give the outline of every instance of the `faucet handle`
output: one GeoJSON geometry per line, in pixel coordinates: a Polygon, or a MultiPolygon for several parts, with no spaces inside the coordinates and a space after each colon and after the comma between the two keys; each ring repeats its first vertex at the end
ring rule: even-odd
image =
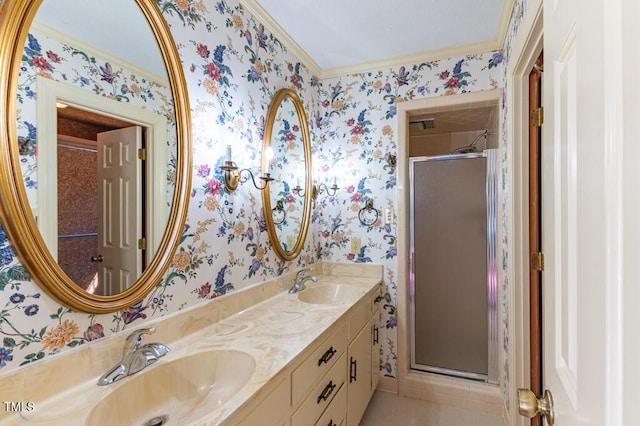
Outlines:
{"type": "Polygon", "coordinates": [[[310,269],[305,269],[299,270],[296,274],[296,280],[300,280],[305,277],[304,276],[307,271],[311,269],[309,268],[310,269]]]}
{"type": "Polygon", "coordinates": [[[150,328],[145,328],[136,330],[127,336],[124,347],[125,350],[134,350],[138,348],[142,343],[144,334],[152,334],[156,332],[155,326],[150,328]]]}

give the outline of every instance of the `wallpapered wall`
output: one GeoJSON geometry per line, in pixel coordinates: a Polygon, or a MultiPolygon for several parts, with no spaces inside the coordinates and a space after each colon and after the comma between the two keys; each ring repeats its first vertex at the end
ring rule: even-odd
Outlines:
{"type": "MultiPolygon", "coordinates": [[[[376,209],[395,208],[395,179],[387,154],[396,154],[395,104],[402,101],[503,87],[504,65],[502,52],[487,52],[318,81],[266,28],[235,1],[156,0],[169,24],[184,66],[192,112],[194,169],[190,204],[183,239],[167,275],[142,302],[122,312],[105,315],[91,315],[72,312],[49,298],[29,278],[14,254],[4,232],[0,232],[0,329],[3,340],[0,349],[0,373],[113,333],[142,326],[146,321],[202,303],[207,300],[323,259],[328,261],[382,263],[385,268],[383,371],[386,376],[395,377],[397,272],[395,228],[379,222],[371,226],[362,225],[356,217],[366,198],[373,198],[376,209]],[[285,87],[294,88],[301,98],[310,120],[315,179],[332,185],[334,176],[341,190],[334,196],[322,195],[314,205],[311,227],[301,256],[290,264],[278,260],[271,248],[261,215],[260,193],[246,184],[231,196],[223,190],[219,166],[224,159],[226,144],[234,146],[234,162],[245,166],[259,166],[264,121],[270,100],[278,89],[285,87]],[[361,238],[362,248],[358,253],[350,253],[352,239],[361,238]]],[[[523,3],[517,0],[509,37],[514,37],[523,3]]],[[[74,61],[63,52],[53,52],[61,61],[74,61]]],[[[46,51],[35,61],[53,61],[46,51]]]]}
{"type": "Polygon", "coordinates": [[[397,283],[397,250],[395,218],[387,225],[382,214],[377,222],[370,226],[361,223],[357,216],[368,198],[374,200],[374,207],[383,213],[388,208],[396,212],[396,171],[389,163],[389,155],[397,153],[396,136],[397,131],[396,106],[399,102],[425,97],[462,93],[502,87],[502,54],[498,52],[487,52],[463,57],[421,63],[389,70],[361,73],[322,81],[320,93],[323,110],[318,122],[323,130],[314,158],[318,167],[329,176],[338,176],[338,186],[345,188],[333,197],[321,199],[322,209],[318,211],[316,219],[322,236],[322,257],[334,261],[372,262],[384,264],[386,292],[382,310],[384,330],[382,334],[383,350],[383,374],[395,378],[397,337],[396,329],[397,283]],[[361,239],[361,250],[353,254],[351,243],[355,237],[361,239]]]}

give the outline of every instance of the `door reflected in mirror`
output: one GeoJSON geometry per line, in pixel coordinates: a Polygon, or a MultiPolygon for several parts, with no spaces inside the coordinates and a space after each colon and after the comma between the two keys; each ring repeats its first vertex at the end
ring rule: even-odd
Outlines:
{"type": "Polygon", "coordinates": [[[58,210],[57,260],[63,271],[82,288],[92,293],[101,295],[118,293],[129,287],[144,267],[143,251],[138,251],[135,242],[142,228],[142,219],[144,215],[144,193],[135,185],[113,185],[122,178],[124,182],[142,182],[140,177],[145,175],[145,162],[127,161],[127,157],[132,157],[131,150],[136,150],[144,144],[143,128],[127,122],[72,107],[60,106],[58,110],[57,176],[58,210]],[[118,226],[113,220],[122,220],[131,225],[125,228],[126,233],[112,233],[118,226]],[[119,272],[116,276],[124,278],[114,281],[110,270],[119,272]],[[122,142],[122,149],[113,146],[122,142]],[[105,153],[112,157],[105,159],[105,153]],[[109,241],[115,237],[116,241],[109,241]]]}

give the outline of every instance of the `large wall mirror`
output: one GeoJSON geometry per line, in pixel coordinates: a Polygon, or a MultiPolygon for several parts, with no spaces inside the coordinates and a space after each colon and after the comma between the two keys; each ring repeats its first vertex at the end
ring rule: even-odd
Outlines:
{"type": "Polygon", "coordinates": [[[275,252],[282,260],[294,260],[302,250],[309,226],[312,200],[311,149],[310,135],[305,112],[300,99],[295,91],[290,89],[280,89],[273,98],[268,110],[265,126],[263,149],[262,169],[269,172],[274,179],[262,193],[264,213],[268,232],[275,252]]]}
{"type": "Polygon", "coordinates": [[[154,0],[4,0],[0,6],[0,94],[5,107],[0,118],[0,130],[3,135],[0,145],[0,198],[2,223],[21,261],[36,282],[57,301],[75,310],[92,313],[106,313],[124,309],[140,301],[160,280],[169,266],[180,239],[186,218],[191,178],[190,113],[182,65],[168,27],[154,0]]]}

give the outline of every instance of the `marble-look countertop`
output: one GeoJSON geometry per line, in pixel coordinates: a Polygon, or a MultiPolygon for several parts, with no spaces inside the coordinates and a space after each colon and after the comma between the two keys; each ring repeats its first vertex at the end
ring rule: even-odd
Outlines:
{"type": "MultiPolygon", "coordinates": [[[[255,372],[246,385],[214,410],[204,409],[194,411],[207,413],[191,419],[169,419],[168,424],[189,424],[215,425],[223,423],[230,417],[241,418],[238,414],[261,392],[266,392],[277,376],[304,358],[306,348],[328,335],[333,324],[366,296],[372,294],[382,279],[382,267],[371,265],[365,270],[362,265],[329,264],[322,266],[317,283],[307,282],[307,288],[329,284],[345,284],[359,288],[359,300],[326,304],[311,304],[300,301],[297,294],[289,294],[286,290],[293,280],[282,279],[278,286],[281,291],[238,312],[207,324],[197,312],[207,308],[200,307],[192,312],[183,313],[177,318],[167,318],[146,326],[155,326],[158,332],[153,336],[146,336],[145,342],[157,341],[168,344],[170,353],[138,374],[106,386],[96,386],[97,379],[106,369],[94,371],[90,378],[79,382],[74,381],[76,374],[69,372],[67,385],[56,383],[61,390],[41,400],[24,392],[35,392],[36,386],[25,387],[28,378],[9,377],[6,383],[0,385],[0,391],[11,391],[11,400],[32,401],[35,409],[16,416],[2,419],[1,424],[46,424],[85,425],[93,407],[136,376],[149,372],[167,363],[198,352],[213,350],[230,350],[241,351],[251,355],[255,362],[255,372]],[[194,321],[203,326],[195,331],[188,329],[194,321]],[[187,329],[191,333],[180,333],[187,329]]],[[[74,362],[73,356],[53,360],[44,368],[57,370],[56,380],[65,380],[58,369],[92,367],[116,364],[120,360],[122,337],[111,342],[108,349],[94,351],[93,356],[98,356],[101,362],[74,362]],[[108,354],[112,361],[106,360],[108,354]]],[[[240,308],[252,302],[239,302],[230,296],[227,302],[240,308]]],[[[113,424],[118,424],[117,417],[118,407],[113,407],[113,424]]]]}

